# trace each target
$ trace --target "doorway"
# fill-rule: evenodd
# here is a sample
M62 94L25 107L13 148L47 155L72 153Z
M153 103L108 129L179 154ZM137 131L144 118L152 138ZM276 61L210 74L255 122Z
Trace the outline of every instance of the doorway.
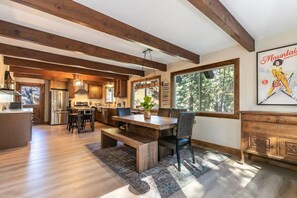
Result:
M40 124L44 124L44 95L45 97L44 90L44 84L34 83L25 83L21 82L23 83L17 83L17 89L21 94L21 96L17 97L16 101L21 102L22 102L23 108L33 108L33 124L35 125Z

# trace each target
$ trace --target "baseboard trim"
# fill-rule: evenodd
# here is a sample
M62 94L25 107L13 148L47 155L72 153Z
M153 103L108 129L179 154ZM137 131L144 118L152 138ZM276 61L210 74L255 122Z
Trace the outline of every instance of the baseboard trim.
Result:
M221 153L225 153L239 158L240 160L241 156L241 152L240 149L237 149L220 145L215 144L195 139L192 139L192 143L194 146L206 148L221 152Z

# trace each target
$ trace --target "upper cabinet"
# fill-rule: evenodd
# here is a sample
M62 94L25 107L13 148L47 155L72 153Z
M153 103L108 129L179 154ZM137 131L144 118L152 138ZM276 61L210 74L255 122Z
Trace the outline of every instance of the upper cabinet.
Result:
M89 92L88 96L90 100L91 99L102 99L102 86L100 85L93 85L89 84L88 88Z
M84 87L88 92L88 98L91 99L102 99L102 94L103 96L102 91L102 85L94 85L90 84L86 85L85 83ZM80 87L75 87L74 88L73 83L69 82L68 84L69 98L75 98L75 91Z
M116 97L123 98L127 98L127 84L128 86L127 80L115 79L114 84L114 96Z
M67 82L55 81L50 81L50 87L49 85L50 89L68 89L67 84Z
M75 87L73 86L73 82L69 82L68 85L69 98L75 98Z

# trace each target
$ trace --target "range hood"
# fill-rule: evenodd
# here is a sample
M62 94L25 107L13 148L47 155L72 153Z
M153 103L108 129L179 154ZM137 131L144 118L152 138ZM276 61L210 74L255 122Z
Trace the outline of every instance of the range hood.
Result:
M75 94L82 95L86 95L89 93L83 88L85 87L80 87L76 92L75 90Z
M13 89L9 89L1 88L0 91L2 93L10 95L16 95L20 96L21 94L17 91Z

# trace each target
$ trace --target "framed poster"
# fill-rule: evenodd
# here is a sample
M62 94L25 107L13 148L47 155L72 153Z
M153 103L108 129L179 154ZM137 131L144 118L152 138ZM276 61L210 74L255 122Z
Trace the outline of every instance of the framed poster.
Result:
M257 52L257 105L297 105L297 44L292 44L294 45L285 46L268 50Z

